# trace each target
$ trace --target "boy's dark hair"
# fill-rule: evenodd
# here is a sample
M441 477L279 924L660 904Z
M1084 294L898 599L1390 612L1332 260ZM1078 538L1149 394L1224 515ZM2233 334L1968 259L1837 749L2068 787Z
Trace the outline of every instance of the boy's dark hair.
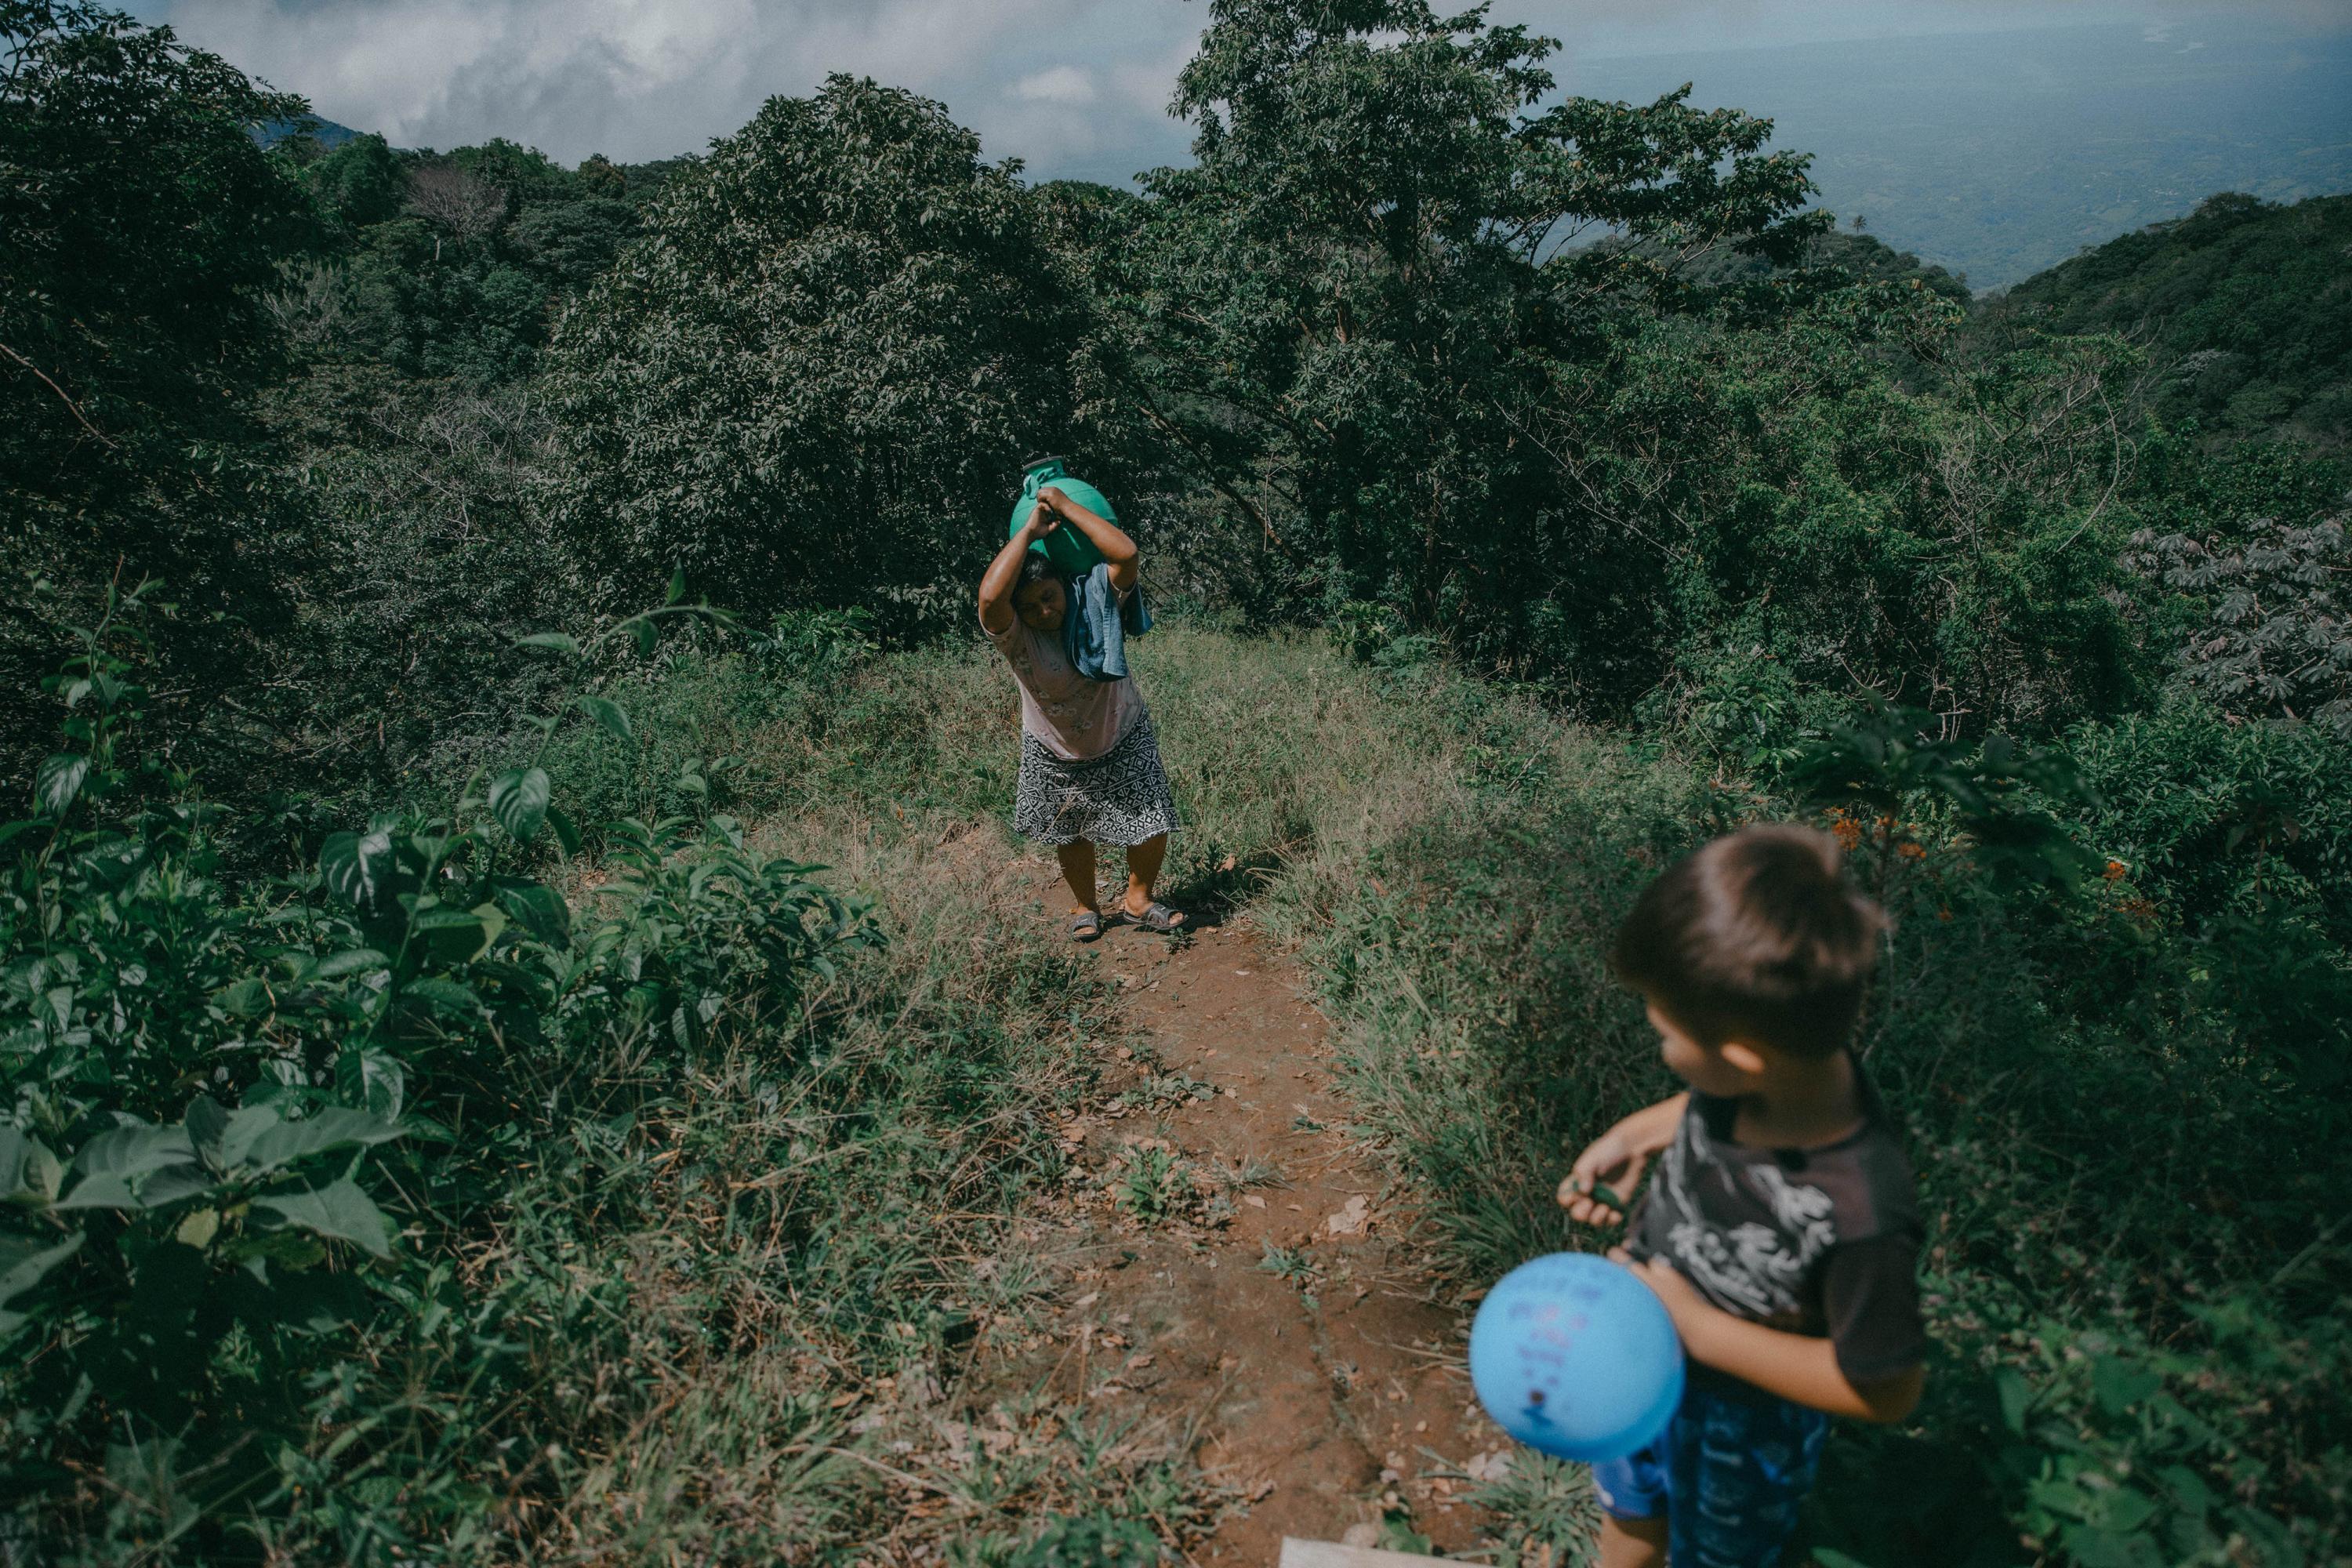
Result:
M1700 1043L1713 1047L1736 1039L1803 1058L1823 1058L1845 1046L1855 1026L1886 921L1881 909L1845 881L1837 843L1826 835L1796 825L1756 825L1711 842L1670 868L1645 890L1618 932L1611 960L1618 974Z
M1025 555L1014 584L1014 593L1048 580L1061 580L1061 574L1047 555L1041 552L1030 551Z

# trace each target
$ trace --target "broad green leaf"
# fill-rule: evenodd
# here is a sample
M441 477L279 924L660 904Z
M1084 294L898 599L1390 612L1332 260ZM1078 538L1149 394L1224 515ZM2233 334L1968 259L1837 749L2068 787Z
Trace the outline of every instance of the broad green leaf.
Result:
M635 642L641 657L650 657L657 644L658 629L649 618L640 615L625 624Z
M385 1216L372 1198L347 1177L317 1188L267 1195L254 1200L253 1211L283 1226L302 1229L323 1237L351 1241L379 1258L391 1257Z
M466 986L446 979L429 976L409 982L402 987L402 995L436 1011L456 1014L472 1014L481 1011L483 1005L478 994Z
M2212 1490L2198 1474L2183 1466L2176 1464L2165 1468L2158 1473L2179 1508L2200 1515L2211 1508L2216 1500Z
M58 1195L65 1167L41 1141L11 1125L0 1125L0 1200L40 1205L53 1201Z
M402 1136L398 1125L365 1111L343 1108L327 1108L298 1121L280 1121L260 1130L248 1141L242 1163L256 1170L267 1172L318 1153L384 1142Z
M634 740L633 727L625 711L610 700L598 696L584 694L578 699L578 705L612 734L624 741Z
M2107 1528L2128 1532L2137 1530L2154 1517L2158 1506L2144 1494L2128 1487L2116 1487L2107 1492L2105 1522Z
M227 1016L242 1019L260 1016L272 1010L273 999L267 984L260 977L247 977L225 987L215 994L214 1001Z
M136 1179L134 1185L139 1207L150 1210L163 1208L213 1190L217 1179L200 1165L192 1163L167 1166Z
M561 948L568 940L571 912L562 898L551 889L539 882L516 879L501 882L495 892L499 902L541 942Z
M684 570L681 564L675 567L667 587L665 602L666 605L674 605L682 600L685 595L687 584Z
M471 911L436 905L415 912L410 927L416 936L425 941L435 956L446 962L456 963L468 963L488 946L482 921Z
M164 1206L210 1188L213 1180L185 1148L185 1133L181 1128L121 1130L177 1134L183 1146L177 1159L154 1161L152 1151L138 1152L124 1167L94 1169L83 1176L51 1206L58 1211L91 1208L142 1209Z
M397 1119L404 1099L404 1073L398 1060L378 1048L347 1049L337 1058L337 1090L347 1104L364 1109L370 1114L389 1121Z
M184 1116L184 1125L195 1152L206 1163L215 1169L225 1169L226 1163L222 1156L222 1142L230 1123L230 1112L208 1096L199 1095L191 1101Z
M34 784L34 797L37 808L52 816L63 816L79 795L89 772L89 757L58 753L46 758L37 768Z
M253 1142L263 1132L278 1124L284 1118L273 1106L247 1104L230 1112L219 1140L219 1165L225 1171L246 1163Z
M77 1251L84 1242L84 1235L77 1231L62 1241L45 1247L35 1241L14 1237L0 1237L0 1307L36 1286L49 1270Z
M131 1210L142 1205L129 1176L106 1171L80 1178L50 1206L61 1211L94 1208Z
M508 925L508 917L495 902L485 902L474 906L469 912L482 927L484 934L480 950L474 956L493 947Z
M322 958L312 972L312 978L320 980L338 978L355 973L368 973L390 967L391 961L387 955L373 948L356 948L335 952Z
M2167 1568L2167 1559L2149 1538L2085 1525L2069 1524L2060 1532L2065 1547L2080 1568Z
M517 639L517 647L546 648L573 654L579 651L579 645L574 637L560 633L538 633L525 636Z
M393 840L388 830L377 829L362 834L341 832L330 836L320 849L320 868L329 890L354 907L372 907L381 895L384 879L394 864Z
M536 766L505 771L491 781L488 791L489 811L506 831L520 843L528 844L540 829L549 811L551 786L549 777L543 770Z
M174 1232L174 1238L184 1245L201 1249L208 1246L218 1233L221 1223L220 1212L215 1208L201 1208L192 1211L184 1217Z
M83 1144L70 1165L71 1173L79 1175L134 1176L172 1164L187 1163L194 1158L194 1150L185 1127L133 1125L118 1126L95 1135Z
M559 807L551 805L547 813L548 821L556 833L559 843L566 855L576 855L581 848L582 837L578 828L569 816Z
M2159 1373L2114 1356L2099 1356L2094 1359L2092 1373L2093 1390L2099 1405L2109 1415L2120 1415L2129 1412L2162 1386Z
M2001 1365L1993 1372L1993 1382L2004 1424L2012 1434L2021 1436L2026 1434L2025 1416L2031 1402L2031 1392L2023 1377L2015 1368Z

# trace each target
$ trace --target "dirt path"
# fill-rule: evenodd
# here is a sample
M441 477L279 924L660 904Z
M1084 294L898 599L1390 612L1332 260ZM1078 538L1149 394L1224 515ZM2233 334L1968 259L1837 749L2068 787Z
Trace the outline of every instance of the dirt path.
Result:
M1273 1565L1283 1535L1399 1546L1415 1531L1446 1551L1476 1545L1485 1520L1457 1495L1504 1444L1471 1405L1457 1313L1438 1304L1378 1169L1351 1146L1329 1075L1326 1021L1306 998L1303 975L1243 917L1176 943L1122 927L1094 946L1089 960L1124 991L1134 1037L1115 1054L1112 1085L1127 1101L1063 1128L1064 1142L1109 1201L1087 1210L1080 1263L1066 1296L1047 1386L1058 1396L1192 1435L1200 1464L1243 1500L1189 1555L1199 1564ZM1036 918L1059 919L1067 899L1046 869L1034 882Z

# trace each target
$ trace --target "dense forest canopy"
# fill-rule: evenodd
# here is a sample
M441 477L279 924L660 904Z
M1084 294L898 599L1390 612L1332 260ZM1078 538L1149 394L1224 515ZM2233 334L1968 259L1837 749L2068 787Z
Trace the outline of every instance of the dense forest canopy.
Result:
M2352 625L2346 620L2346 197L2278 207L2221 195L2179 223L2117 239L1990 301L1814 207L1805 157L1740 110L1553 98L1547 39L1412 0L1215 0L1175 95L1198 157L1129 191L1025 181L929 100L839 76L685 160L565 168L518 141L438 151L254 133L306 110L170 35L76 0L0 0L0 675L19 819L0 829L0 1392L12 1430L1 1531L59 1562L528 1558L584 1473L527 1457L546 1432L607 1454L667 1417L562 1347L583 1321L632 1321L630 1269L567 1295L564 1258L659 1212L628 1151L719 1081L774 1114L778 1165L850 1150L834 1220L759 1185L786 1253L755 1290L638 1325L688 1361L794 1322L795 1422L845 1444L827 1376L874 1375L945 1342L934 1277L874 1263L850 1220L965 1211L961 1127L1034 1122L1007 1074L1059 1015L1010 950L950 984L878 966L877 928L798 862L763 858L740 819L810 769L880 820L969 800L981 763L909 747L938 714L887 672L952 670L1024 458L1053 450L1118 498L1170 620L1330 653L1397 724L1449 724L1479 817L1405 830L1373 851L1430 897L1339 908L1334 1007L1443 958L1508 1000L1460 1025L1502 1087L1477 1159L1403 1128L1397 1147L1474 1270L1531 1237L1475 1206L1617 1093L1556 1064L1561 988L1602 973L1559 901L1620 886L1559 847L1590 832L1631 867L1739 816L1822 811L1901 919L1868 1039L1928 1172L1938 1389L1916 1429L1857 1447L1847 1495L1931 1472L1916 1514L1859 1507L1823 1527L1853 1561L2137 1563L2328 1561L2346 1542L2345 1335L2344 1163L2275 1157L2341 1142L2352 1000ZM1597 763L1571 796L1549 739L1577 726L1683 784L1649 795ZM848 1552L860 1517L831 1478L782 1526ZM1237 857L1269 873L1316 853L1303 815ZM1043 1141L996 1152L1008 1187L1057 1165ZM1037 1545L1022 1521L974 1562ZM1516 911L1454 931L1446 909Z
M2155 408L2169 422L2192 419L2224 440L2282 435L2336 450L2352 435L2352 268L2345 265L2352 239L2352 196L2320 197L2282 207L2238 194L2215 195L2186 218L2119 237L2018 285L2004 296L2006 305L2062 333L2112 331L2129 336L2148 353Z

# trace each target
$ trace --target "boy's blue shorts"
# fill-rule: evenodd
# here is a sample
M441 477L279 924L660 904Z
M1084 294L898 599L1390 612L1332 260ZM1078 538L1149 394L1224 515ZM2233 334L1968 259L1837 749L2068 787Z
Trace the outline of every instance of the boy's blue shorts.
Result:
M1591 1470L1602 1507L1620 1520L1668 1520L1670 1568L1775 1568L1798 1521L1800 1506L1813 1484L1829 1424L1828 1415L1761 1394L1728 1394L1694 1381L1687 1386L1678 1411L1661 1438L1626 1458L1596 1464Z

